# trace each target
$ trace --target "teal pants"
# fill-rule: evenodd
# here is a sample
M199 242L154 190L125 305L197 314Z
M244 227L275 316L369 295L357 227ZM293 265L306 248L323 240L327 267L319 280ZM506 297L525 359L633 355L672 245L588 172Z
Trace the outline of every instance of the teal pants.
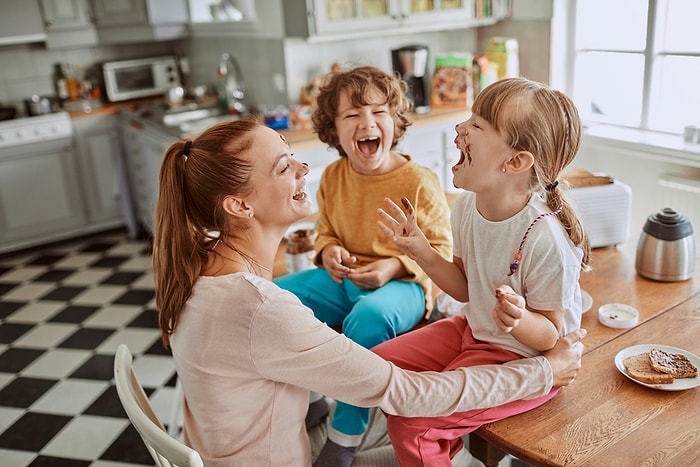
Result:
M393 280L376 290L363 290L345 278L342 284L337 284L323 268L315 268L275 278L274 282L280 287L295 294L301 302L313 310L316 317L330 326L342 325L342 331L346 336L365 348L369 349L413 328L425 314L425 296L421 287L418 283ZM338 401L332 423L332 427L339 432L349 435L358 435L365 432L370 414L368 409L351 406Z

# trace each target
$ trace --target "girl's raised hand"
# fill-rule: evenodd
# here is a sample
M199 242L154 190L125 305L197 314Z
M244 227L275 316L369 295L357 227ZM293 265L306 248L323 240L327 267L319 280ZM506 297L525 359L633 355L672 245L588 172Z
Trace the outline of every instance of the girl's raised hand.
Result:
M402 197L401 202L404 208L403 210L389 198L385 198L386 210L379 208L377 212L381 219L378 223L379 228L386 236L390 238L401 251L412 259L418 261L427 257L434 250L417 224L415 211L409 200L405 197Z

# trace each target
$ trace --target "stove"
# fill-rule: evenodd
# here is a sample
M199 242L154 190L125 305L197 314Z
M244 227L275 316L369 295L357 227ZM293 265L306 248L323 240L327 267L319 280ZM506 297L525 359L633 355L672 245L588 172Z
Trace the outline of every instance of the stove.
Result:
M0 148L5 148L60 139L70 139L73 133L73 129L70 117L68 113L62 111L54 113L38 116L20 118L9 120L0 121Z

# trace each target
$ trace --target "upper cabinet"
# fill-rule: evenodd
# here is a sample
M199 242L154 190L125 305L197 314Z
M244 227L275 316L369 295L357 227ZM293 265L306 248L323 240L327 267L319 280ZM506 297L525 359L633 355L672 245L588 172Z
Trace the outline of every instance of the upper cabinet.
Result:
M97 33L91 18L90 8L87 0L40 0L45 31L47 47L52 48L97 45Z
M410 29L418 32L434 30L442 30L480 25L507 15L507 2L495 0L311 0L313 9L309 16L309 27L311 35L334 35L370 31L375 32L396 29L403 33Z
M216 37L224 36L284 37L296 37L314 41L328 41L393 34L407 34L465 28L491 24L510 15L511 0L255 0L222 0L218 2L207 0L190 0L194 35Z
M148 41L169 40L187 37L189 17L187 0L91 0L93 16L100 43L111 44Z
M0 4L0 45L9 45L36 42L43 42L46 38L42 21L39 5L36 1L18 0L3 0Z

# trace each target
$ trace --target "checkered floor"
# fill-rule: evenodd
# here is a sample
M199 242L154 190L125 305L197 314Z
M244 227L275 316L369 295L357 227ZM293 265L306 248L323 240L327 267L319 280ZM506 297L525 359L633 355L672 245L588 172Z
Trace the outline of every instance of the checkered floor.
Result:
M126 343L134 355L136 371L160 418L167 423L174 394L175 372L169 353L162 345L157 327L149 240L130 241L122 230L61 243L34 250L0 256L0 465L13 467L72 466L115 467L133 465L153 465L153 461L126 417L119 401L112 381L114 352L119 343Z

